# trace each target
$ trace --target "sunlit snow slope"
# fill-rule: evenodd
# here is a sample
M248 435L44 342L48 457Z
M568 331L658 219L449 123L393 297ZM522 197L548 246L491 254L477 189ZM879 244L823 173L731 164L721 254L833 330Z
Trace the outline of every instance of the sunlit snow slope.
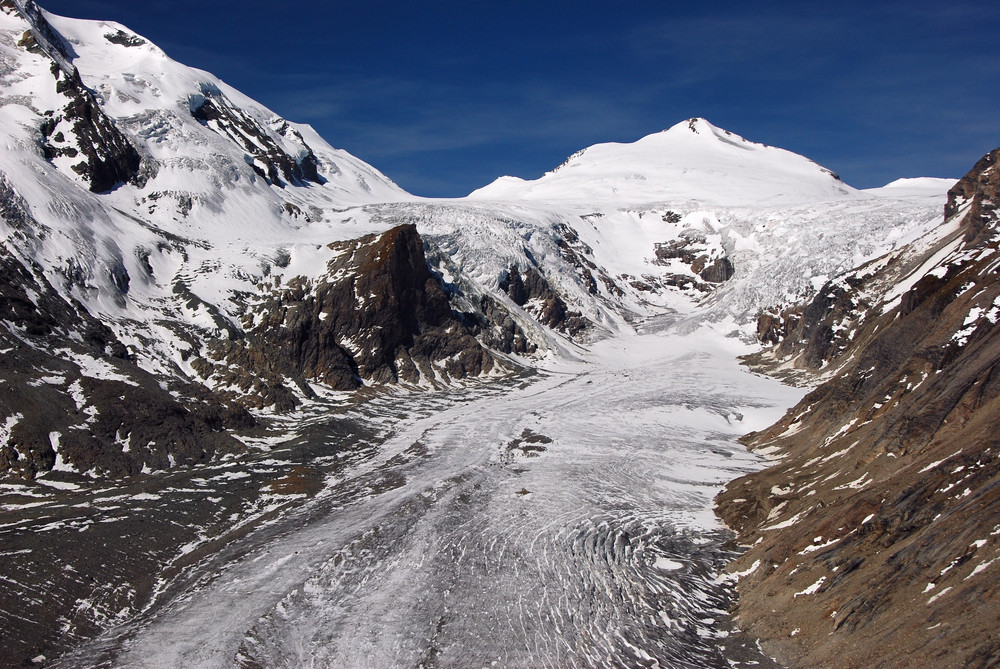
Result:
M503 177L471 194L469 198L486 200L507 199L550 200L594 203L609 202L633 205L641 203L670 201L679 202L695 201L716 205L772 205L847 198L856 194L856 190L846 185L831 171L795 153L749 141L700 118L694 118L630 144L611 143L594 145L573 155L562 165L533 182L513 177Z

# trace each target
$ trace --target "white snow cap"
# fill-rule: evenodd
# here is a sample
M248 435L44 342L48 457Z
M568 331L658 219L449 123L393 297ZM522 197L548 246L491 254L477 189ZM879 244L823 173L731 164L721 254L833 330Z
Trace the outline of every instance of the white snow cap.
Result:
M103 112L113 119L142 153L160 165L149 189L164 191L181 190L215 196L220 182L227 186L240 179L245 183L253 179L249 156L254 150L225 136L216 122L200 122L191 113L212 94L218 103L236 110L246 122L258 126L261 133L292 160L300 160L312 149L322 183L314 185L311 193L299 188L304 205L339 207L379 202L415 199L371 165L341 149L332 147L309 126L289 122L209 73L186 66L174 60L152 43L120 23L66 18L43 11L44 18L73 47L73 62L86 86L95 92ZM19 17L0 17L0 27L24 30ZM260 139L247 136L242 141L260 145ZM268 206L258 201L256 210L264 210ZM20 55L21 60L30 62L30 56ZM276 200L273 194L263 198ZM288 199L288 193L277 193Z
M891 197L912 196L943 196L957 183L958 179L950 178L918 177L916 178L903 178L897 179L879 188L866 189L866 192L875 195Z
M856 195L857 191L841 182L833 172L798 154L753 142L715 126L703 118L691 118L661 132L644 137L630 144L608 143L594 145L571 156L563 165L532 182L507 176L471 193L469 199L500 200L523 199L602 203L679 202L695 201L709 204L738 206L834 200Z

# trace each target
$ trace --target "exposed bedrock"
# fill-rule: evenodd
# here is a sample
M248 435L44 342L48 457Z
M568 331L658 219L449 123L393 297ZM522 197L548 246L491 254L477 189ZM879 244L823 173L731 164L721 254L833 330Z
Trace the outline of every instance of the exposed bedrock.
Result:
M963 216L959 228L921 256L923 273L887 310L872 309L850 338L811 336L859 305L862 283L845 282L842 292L825 290L794 319L764 321L761 332L787 354L802 353L809 368L826 361L840 372L809 394L776 425L745 438L748 446L781 457L773 467L732 482L718 498L718 513L750 549L730 567L741 574L738 617L743 627L767 640L767 648L790 666L827 667L994 667L1000 652L997 570L1000 566L1000 400L1000 227L993 204L999 194L995 151L981 161L950 193L947 216ZM887 262L875 274L896 271Z

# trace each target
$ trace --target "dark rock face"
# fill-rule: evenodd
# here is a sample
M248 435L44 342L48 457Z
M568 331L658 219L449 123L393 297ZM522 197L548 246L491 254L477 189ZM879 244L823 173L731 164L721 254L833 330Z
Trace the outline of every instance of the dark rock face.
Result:
M558 227L560 235L557 239L557 243L561 256L572 266L578 270L590 294L598 295L598 286L594 276L595 272L612 292L617 288L614 283L589 257L593 255L593 250L581 240L575 231L565 224L560 223Z
M40 128L42 154L50 161L60 157L81 160L72 165L72 170L86 179L92 192L105 192L125 182L141 183L143 179L142 160L135 147L102 110L92 91L85 86L72 62L76 55L71 45L55 31L32 0L27 0L22 11L12 3L4 7L4 11L20 13L32 26L19 42L20 47L51 58L55 90L68 101L62 109L45 111L46 118Z
M873 308L843 348L821 336L817 344L808 336L799 351L842 365L838 374L808 395L775 426L745 438L750 448L765 448L783 458L776 466L734 481L718 498L718 513L750 548L732 567L742 573L738 617L744 628L768 640L767 648L789 665L825 667L994 666L1000 651L997 577L1000 560L1000 440L996 427L1000 401L1000 222L991 204L1000 193L994 151L952 190L947 212L953 215L968 207L959 230L916 258L917 267L949 244L954 250L884 311ZM844 294L823 292L787 330L794 339L823 326L831 313L855 313L848 308L880 276L900 277L893 262L886 260L860 285L846 284ZM774 319L761 329L775 333Z
M173 464L194 464L217 453L234 452L243 446L224 430L251 427L255 421L244 409L219 402L200 387L175 381L170 388L130 360L130 355L107 327L92 317L81 305L68 303L44 280L5 248L0 248L0 381L4 390L0 397L0 421L6 436L0 443L0 474L14 473L29 479L60 464L113 477L135 474L144 468L163 469ZM94 366L102 369L102 380L91 376Z
M732 278L735 273L735 268L729 258L724 256L713 261L696 270L701 278L710 283L722 283Z
M302 185L309 181L319 183L322 179L318 173L318 160L299 133L283 120L277 121L275 132L300 144L306 152L304 158L296 159L288 155L275 141L268 132L252 118L230 102L220 90L207 84L202 87L202 98L192 101L192 115L208 127L231 140L247 152L246 159L251 168L270 184L284 187L286 183Z
M999 148L980 159L971 171L949 190L945 213L946 217L954 216L963 206L968 206L969 210L965 220L966 228L966 241L971 243L984 242L983 236L993 234L997 203L995 195L1000 186L1000 173L996 168Z
M104 36L109 42L127 47L138 47L146 44L146 41L136 35L128 33L120 29L112 33L106 33Z
M657 261L665 266L672 259L680 260L684 264L689 265L693 273L700 277L703 281L713 284L725 283L735 275L735 268L728 256L709 246L707 239L703 236L695 234L686 234L686 236L670 242L656 244L654 248ZM664 216L665 220L675 220L668 215L674 212L669 212Z
M872 305L871 290L881 277L871 269L876 266L882 267L882 258L860 267L825 284L809 304L792 306L779 311L764 312L758 318L758 340L773 345L769 355L785 359L793 358L797 367L816 372L839 357L851 344L859 326L865 322Z
M536 344L528 337L506 309L501 306L494 298L488 295L483 295L480 300L479 307L480 316L475 313L463 314L465 320L473 327L473 334L489 348L506 353L529 355L537 350Z
M365 382L375 384L460 379L488 372L500 363L474 338L472 328L451 310L448 297L427 266L422 243L414 225L403 225L381 234L329 245L338 253L328 266L326 276L315 283L298 277L252 306L244 325L246 337L214 344L208 360L202 362L206 376L215 374L222 383L240 386L262 405L272 403L260 390L271 391L282 386L282 378L289 378L308 394L308 381L317 381L343 391L356 388ZM249 375L226 371L231 364L253 372ZM288 408L289 394L277 408Z
M542 324L564 332L572 336L578 335L588 328L589 322L578 312L570 311L564 300L534 267L530 267L522 274L517 267L511 267L499 283L499 288L509 295L512 301L530 313Z
M76 68L70 74L66 74L54 64L53 73L57 80L56 90L71 99L59 117L53 117L42 126L43 150L49 161L60 154L75 158L78 154L83 160L73 166L73 170L88 179L92 192L106 192L119 184L140 181L142 161L136 149L103 112L81 80ZM52 140L58 140L50 134L61 119L72 125L76 140L73 144L60 147L53 144Z

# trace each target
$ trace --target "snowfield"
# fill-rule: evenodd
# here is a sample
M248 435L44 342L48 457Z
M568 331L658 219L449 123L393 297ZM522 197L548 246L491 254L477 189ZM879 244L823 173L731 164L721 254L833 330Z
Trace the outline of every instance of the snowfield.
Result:
M531 182L507 176L473 192L469 197L478 200L535 200L597 203L601 202L631 205L654 202L704 203L723 206L792 204L855 197L858 191L843 183L833 172L795 153L753 142L715 126L705 119L694 118L630 144L598 144L577 152L556 169Z

